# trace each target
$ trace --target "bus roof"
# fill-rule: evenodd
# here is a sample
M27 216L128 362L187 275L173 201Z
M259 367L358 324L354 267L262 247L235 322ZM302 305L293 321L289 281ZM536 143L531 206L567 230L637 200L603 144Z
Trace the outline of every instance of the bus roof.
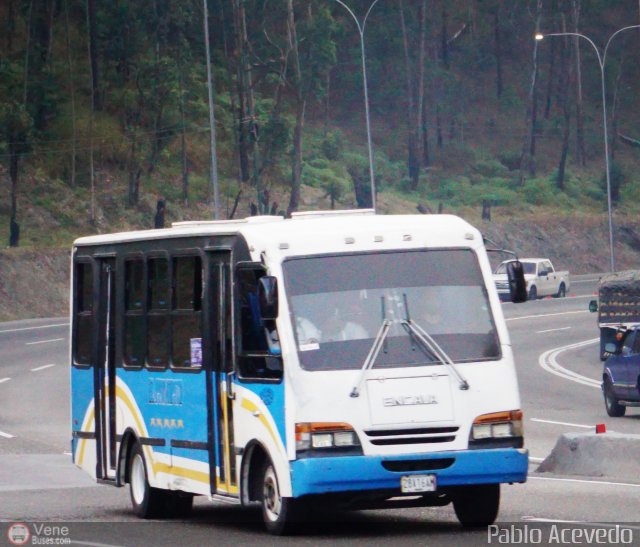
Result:
M379 215L370 210L349 211L323 211L294 214L290 220L279 216L256 216L238 220L179 222L168 228L126 232L78 238L73 245L77 247L200 236L241 235L253 248L269 248L287 252L281 254L298 254L324 251L345 245L345 249L355 250L364 246L384 249L403 247L419 247L432 246L445 247L476 246L482 243L482 238L478 230L462 219L453 215Z

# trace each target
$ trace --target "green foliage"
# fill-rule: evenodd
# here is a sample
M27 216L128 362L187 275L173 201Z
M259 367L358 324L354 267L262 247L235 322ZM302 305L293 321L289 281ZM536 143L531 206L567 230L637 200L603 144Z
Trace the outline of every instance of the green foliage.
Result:
M334 161L340 160L343 156L345 144L342 134L339 130L333 130L327 132L327 133L322 141L322 150L327 159Z

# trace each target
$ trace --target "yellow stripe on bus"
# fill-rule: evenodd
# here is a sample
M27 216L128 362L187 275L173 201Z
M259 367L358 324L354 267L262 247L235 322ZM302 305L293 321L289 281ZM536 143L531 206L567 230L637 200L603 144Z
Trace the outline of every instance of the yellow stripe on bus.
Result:
M278 440L271 426L265 416L259 410L256 404L248 399L247 398L243 398L241 406L245 409L254 414L257 413L257 416L262 424L266 427L274 442L278 446Z

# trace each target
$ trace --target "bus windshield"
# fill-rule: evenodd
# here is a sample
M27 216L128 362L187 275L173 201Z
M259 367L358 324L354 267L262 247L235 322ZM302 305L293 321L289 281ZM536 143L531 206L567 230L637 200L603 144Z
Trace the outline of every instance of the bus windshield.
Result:
M392 324L373 368L439 364L440 360L421 347L403 323L409 318L434 338L455 363L500 359L500 347L482 276L475 253L468 249L398 251L288 259L283 266L291 316L301 366L307 370L333 370L356 369L361 367L385 319Z

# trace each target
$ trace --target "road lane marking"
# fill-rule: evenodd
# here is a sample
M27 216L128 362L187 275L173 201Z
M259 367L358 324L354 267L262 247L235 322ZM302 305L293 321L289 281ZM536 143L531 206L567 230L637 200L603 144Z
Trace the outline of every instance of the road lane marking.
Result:
M558 355L566 351L597 343L599 338L592 339L552 349L542 353L539 357L539 364L542 368L555 375L587 386L601 389L601 381L581 375L570 370L566 369L559 364L556 359Z
M12 379L9 377L4 378L0 379L0 384L8 381Z
M14 435L0 431L0 437L9 438L14 438Z
M29 327L12 329L4 330L0 330L0 334L15 332L23 331L36 330L41 329L58 327L69 326L69 323L62 323L64 324L43 325L45 326Z
M36 372L39 371L56 366L55 364L49 364L45 365L31 369L32 372Z
M604 527L613 528L636 529L634 530L640 529L640 526L626 524L622 525L618 523L604 522L577 521L538 517L532 516L524 516L520 518L524 521L531 522L566 524L579 524L583 526Z
M526 319L547 317L565 315L575 314L588 313L592 313L588 310L580 310L580 311L558 312L560 313L543 314L524 316L521 317L507 318L506 321L513 321Z
M532 461L538 463L543 462L545 458L529 456L529 461Z
M553 329L549 329L540 331L536 331L536 333L540 334L541 333L546 333L559 331L571 329L573 327L569 326L567 327L557 328Z
M67 340L64 338L60 338L56 339L46 340L31 342L25 343L25 345L33 345L49 343L62 341Z
M592 425L587 425L579 424L564 422L548 420L532 418L531 417L530 421L543 423L547 423L557 425L569 426L574 427L592 429L596 426Z
M533 476L529 475L526 479L531 480L554 481L563 482L568 482L581 483L594 484L608 486L619 486L640 487L640 484L609 481L604 481L581 479L560 478L556 477L545 477Z

